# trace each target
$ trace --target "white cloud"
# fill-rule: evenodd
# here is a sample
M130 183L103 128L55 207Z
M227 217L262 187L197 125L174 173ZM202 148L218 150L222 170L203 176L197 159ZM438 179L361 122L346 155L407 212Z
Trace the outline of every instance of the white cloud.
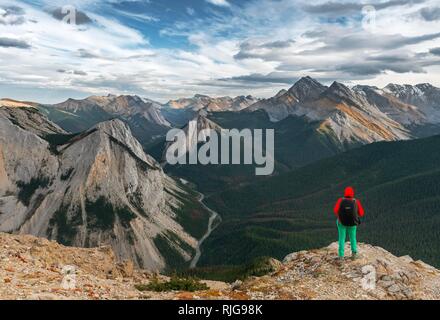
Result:
M230 3L226 0L206 0L207 2L217 6L221 6L225 7L230 6Z
M425 6L436 7L437 0L411 6L390 7L377 12L377 32L372 34L362 29L355 19L343 24L323 21L318 17L303 14L297 0L256 0L238 7L224 0L231 8L226 16L213 9L209 18L201 18L195 11L193 17L177 21L160 33L162 37L186 37L192 48L153 48L148 38L140 32L94 10L86 11L96 3L91 0L80 0L81 8L95 22L80 26L67 25L55 19L40 8L18 1L0 0L0 7L15 5L24 9L19 24L0 24L1 37L18 39L24 43L29 44L28 48L0 47L0 60L13 63L0 63L0 97L18 93L14 98L36 99L45 102L57 102L69 96L115 93L133 93L164 101L168 99L202 93L212 95L231 95L252 94L258 96L270 96L283 87L288 87L288 81L307 74L323 79L365 83L382 86L390 82L404 83L427 82L440 86L440 62L429 65L427 61L440 58L428 53L430 49L440 47L440 38L434 38L397 48L386 47L379 42L390 43L392 39L422 36L440 30L440 21L423 21L418 11ZM380 57L390 69L380 69L384 66L370 57ZM313 37L304 36L306 32L323 33L327 35ZM132 17L154 24L147 16ZM360 41L365 44L361 46L349 45ZM398 58L394 63L387 56ZM0 17L5 16L4 8L0 13ZM372 74L378 70L383 73Z

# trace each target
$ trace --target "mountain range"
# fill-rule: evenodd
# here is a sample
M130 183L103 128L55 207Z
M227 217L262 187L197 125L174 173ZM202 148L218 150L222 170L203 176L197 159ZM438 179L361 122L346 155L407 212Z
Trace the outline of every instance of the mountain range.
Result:
M202 196L193 190L194 186L208 196L209 205L216 209L224 221L202 245L201 265L236 264L271 252L278 258L292 250L325 245L333 236L334 226L329 214L331 200L338 196L343 184L355 184L364 196L371 219L366 226L365 239L400 253L407 252L438 265L437 250L431 246L421 249L418 243L437 238L430 228L417 223L416 216L421 212L418 206L429 206L422 215L433 226L437 226L435 207L439 193L436 187L431 188L436 178L438 137L420 139L440 134L440 89L429 84L409 85L390 84L383 88L361 85L350 87L336 81L327 87L311 77L303 77L290 88L267 99L258 99L251 96L225 97L214 98L203 95L169 101L163 104L135 95L92 96L81 100L71 99L52 105L8 99L0 99L0 232L28 233L53 239L67 245L89 247L110 244L120 260L130 259L140 266L153 270L188 267L199 248L198 240L203 238L208 227L210 212L200 203ZM197 121L197 129L275 129L275 171L272 177L254 177L254 165L195 165L171 166L163 163L166 147L165 134L172 128L185 128L189 120ZM396 227L386 229L375 215L387 212L385 220ZM391 211L384 199L385 195L399 208ZM421 184L423 194L411 187ZM403 240L409 233L412 238L408 243Z
M396 141L431 135L440 133L440 108L438 102L440 95L440 89L429 84L407 85L388 84L383 90L372 86L358 85L350 88L336 81L328 87L309 77L302 77L290 89L281 91L270 99L258 99L252 96L224 97L212 97L198 94L191 98L176 99L163 104L138 96L122 95L92 96L81 100L69 99L59 104L51 105L33 104L48 116L50 120L56 123L68 132L80 132L88 129L100 122L114 118L118 118L127 123L135 136L145 148L149 148L158 142L171 127L184 127L189 120L195 119L201 111L208 118L220 113L230 113L239 114L263 110L268 114L270 121L275 123L290 117L303 118L312 125L319 135L337 145L338 149L346 150L351 147L379 141Z
M183 127L191 120L197 117L199 113L203 114L217 112L224 112L226 111L235 112L243 110L258 101L258 99L251 96L239 96L232 98L228 96L222 97L211 97L204 95L197 94L190 98L183 98L169 101L162 106L161 111L164 116L176 127Z
M121 120L128 124L131 130L144 147L154 141L159 137L165 134L170 128L170 123L165 119L160 111L160 105L154 101L137 96L121 95L122 96L110 95L104 96L91 96L81 100L69 99L61 103L53 105L38 105L38 108L52 121L58 124L67 131L74 133L80 132L89 129L100 122L116 118Z
M51 122L34 107L0 107L0 231L6 232L31 234L55 239L64 244L87 247L110 245L121 260L130 259L137 265L152 270L162 270L168 267L188 264L195 254L198 239L203 235L210 215L198 202L198 195L180 182L168 177L157 162L145 153L139 142L133 137L127 124L118 119L104 121L81 133L69 134Z
M288 90L283 90L270 99L262 99L239 112L223 111L207 112L204 108L202 117L206 117L221 128L230 129L259 128L275 130L275 151L276 167L275 174L295 169L326 157L333 156L356 147L380 141L397 141L429 136L440 133L440 122L435 114L440 108L436 103L434 92L440 92L438 88L428 85L418 85L413 87L432 88L427 91L414 90L412 86L404 87L410 92L416 91L418 98L406 98L405 102L400 100L398 94L392 95L388 89L392 84L383 89L367 86L357 86L350 88L335 81L329 88L309 77L301 79ZM166 169L174 174L194 182L204 192L212 193L239 184L255 181L252 166L229 166L209 165L207 166L170 166ZM162 139L148 151L158 159L162 157L165 144ZM417 102L420 106L412 105L407 102ZM185 110L177 109L179 113Z
M440 109L437 98L440 90L430 85L405 86L389 85L384 89L368 86L357 86L350 88L335 81L329 88L309 77L301 79L287 91L282 91L272 98L262 100L249 107L247 111L265 110L273 121L279 121L291 115L298 116L304 116L311 121L317 121L321 122L319 130L326 135L333 136L341 142L350 144L358 142L363 144L378 141L387 141L407 139L417 135L418 130L424 127L438 126L440 122L438 116ZM401 88L401 90L393 90L389 88Z

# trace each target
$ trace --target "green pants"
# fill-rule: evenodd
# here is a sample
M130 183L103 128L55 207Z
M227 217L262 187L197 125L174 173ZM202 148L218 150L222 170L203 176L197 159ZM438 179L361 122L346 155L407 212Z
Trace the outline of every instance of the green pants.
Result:
M344 257L344 250L346 239L347 232L350 240L351 247L351 250L353 254L357 254L357 245L356 234L357 226L350 226L352 227L342 225L337 219L338 234L339 238L338 242L339 244L339 248L338 253L339 257Z

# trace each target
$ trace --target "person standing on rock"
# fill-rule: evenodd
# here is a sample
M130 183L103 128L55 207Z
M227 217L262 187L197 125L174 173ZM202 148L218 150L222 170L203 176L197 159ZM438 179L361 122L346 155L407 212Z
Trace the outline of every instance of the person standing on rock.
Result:
M337 218L337 224L339 240L338 241L339 246L338 255L341 260L344 258L344 251L347 232L349 237L351 246L352 255L352 259L356 259L358 253L357 248L357 242L356 237L357 227L360 223L360 217L364 217L364 210L360 201L354 198L354 189L351 187L347 187L344 193L344 197L339 199L338 200L334 208L334 213Z

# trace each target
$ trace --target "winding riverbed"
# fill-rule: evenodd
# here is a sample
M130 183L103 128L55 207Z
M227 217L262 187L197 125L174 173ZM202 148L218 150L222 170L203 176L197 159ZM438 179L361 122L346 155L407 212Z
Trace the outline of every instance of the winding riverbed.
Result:
M203 193L199 193L199 198L198 200L203 207L210 213L210 217L208 223L208 227L206 233L200 238L196 247L196 253L193 259L190 264L190 268L192 268L196 267L201 255L201 247L204 241L207 239L218 224L214 227L213 226L214 223L217 217L221 219L217 212L211 209L203 203L204 197Z

